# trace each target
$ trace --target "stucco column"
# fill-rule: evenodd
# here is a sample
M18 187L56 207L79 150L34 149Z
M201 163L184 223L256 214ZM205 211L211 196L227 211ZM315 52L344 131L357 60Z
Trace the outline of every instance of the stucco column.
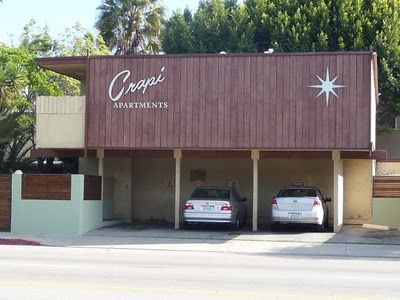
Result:
M343 168L343 161L340 157L340 151L332 151L333 167L333 184L334 188L333 195L334 217L334 232L339 232L343 225L343 220L344 198L344 191Z
M97 156L99 160L98 163L98 176L101 176L101 200L103 200L104 182L104 149L97 149Z
M10 233L17 233L23 225L27 218L26 213L21 209L22 199L22 171L18 170L12 174L11 191L11 210L10 219L11 217L10 224ZM21 218L19 216L25 216Z
M251 157L253 161L253 211L252 226L252 230L257 232L258 228L258 168L259 154L259 150L252 150L251 153Z
M174 228L179 230L180 202L180 192L181 172L181 165L182 151L179 149L174 149L175 169L175 224Z
M97 149L96 154L97 158L99 159L98 163L98 174L99 176L103 176L104 174L104 149Z

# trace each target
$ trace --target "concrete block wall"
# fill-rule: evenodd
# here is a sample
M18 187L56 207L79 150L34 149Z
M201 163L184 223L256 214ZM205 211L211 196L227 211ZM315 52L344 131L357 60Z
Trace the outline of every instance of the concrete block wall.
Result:
M80 235L92 229L98 228L103 226L115 224L117 222L103 222L103 202L101 199L95 200L84 200L84 175L71 175L71 200L62 200L22 199L22 174L12 174L12 198L11 221L11 232L18 234L42 234L65 235Z

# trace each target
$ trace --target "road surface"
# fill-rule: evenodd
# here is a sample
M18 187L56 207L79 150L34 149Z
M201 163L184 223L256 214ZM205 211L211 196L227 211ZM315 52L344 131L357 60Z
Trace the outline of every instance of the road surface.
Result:
M361 259L350 257L293 256L212 252L82 248L44 247L32 246L0 246L0 299L297 299L400 299L400 260L378 259Z

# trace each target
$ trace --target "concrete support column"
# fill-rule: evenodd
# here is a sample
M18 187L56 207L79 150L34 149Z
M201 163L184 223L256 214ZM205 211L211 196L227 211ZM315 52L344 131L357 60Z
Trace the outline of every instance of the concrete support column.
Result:
M175 224L174 228L179 230L180 202L180 193L181 173L181 165L182 151L179 149L174 149L175 169Z
M98 174L99 176L103 176L104 174L104 149L97 149L96 154L97 158L99 159L98 164L99 162L98 169Z
M99 159L98 164L98 176L101 176L101 200L103 200L104 188L104 149L97 149L97 158Z
M343 221L344 199L344 191L343 168L343 161L340 157L340 151L332 151L333 167L333 181L334 189L333 193L334 217L334 232L339 232L343 225Z
M258 228L258 168L259 154L259 150L252 150L251 153L251 157L253 161L253 211L252 226L252 230L257 232Z

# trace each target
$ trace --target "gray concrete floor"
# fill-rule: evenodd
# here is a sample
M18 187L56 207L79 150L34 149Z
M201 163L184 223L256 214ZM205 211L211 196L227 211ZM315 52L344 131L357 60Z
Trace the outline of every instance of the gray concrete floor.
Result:
M202 226L189 229L175 230L169 224L122 224L118 226L112 226L93 230L81 236L18 235L9 233L0 233L0 239L16 238L39 242L47 246L115 249L171 251L242 253L260 255L310 255L350 257L374 257L395 259L400 259L400 232L393 230L385 230L367 229L360 226L344 226L341 233L305 231L305 228L291 228L276 232L265 231L253 232L247 227L236 232L220 226Z
M177 230L173 229L173 224L126 223L118 225L92 230L84 235L89 236L104 236L127 237L148 237L194 239L223 240L237 240L281 242L341 243L374 244L400 245L400 230L383 230L364 228L358 225L345 225L339 233L333 233L331 228L324 232L316 232L312 228L292 226L288 227L281 227L277 231L271 232L268 227L263 227L257 232L252 232L250 227L242 228L238 230L233 230L227 226L213 225L198 225L187 227Z

